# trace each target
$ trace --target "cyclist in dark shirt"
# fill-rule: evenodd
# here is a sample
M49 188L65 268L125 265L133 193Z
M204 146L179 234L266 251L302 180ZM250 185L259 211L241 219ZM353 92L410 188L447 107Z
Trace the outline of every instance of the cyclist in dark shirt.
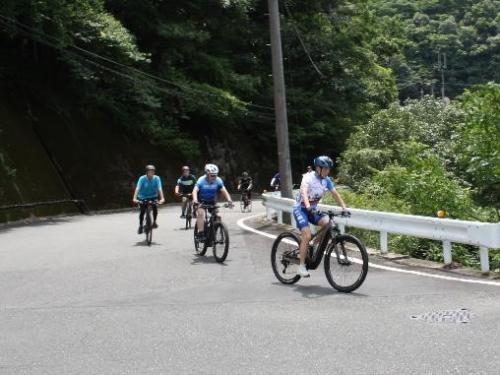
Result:
M278 171L273 177L271 180L270 185L274 190L279 190L280 186L280 174Z
M249 175L247 171L243 172L238 184L238 190L242 193L246 193L246 195L249 202L251 200L251 196L253 185L253 181L251 177Z
M190 168L187 166L182 166L182 174L177 181L175 188L175 194L178 196L182 196L181 218L185 218L187 204L189 199L192 199L188 195L192 193L197 180L195 176L190 173Z

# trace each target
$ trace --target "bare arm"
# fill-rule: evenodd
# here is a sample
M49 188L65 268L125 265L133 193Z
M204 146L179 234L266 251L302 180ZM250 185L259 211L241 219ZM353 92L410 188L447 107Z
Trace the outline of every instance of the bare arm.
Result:
M137 186L134 192L132 201L137 204L139 202L138 199L138 195L139 189Z
M198 186L195 186L192 192L192 195L193 203L198 203L198 193L199 189Z
M232 201L231 197L229 193L225 187L223 187L222 186L221 191L228 202L232 202Z
M160 188L158 190L160 198L159 202L157 203L162 204L166 201L165 200L163 190L164 189Z
M180 195L179 189L179 185L176 185L174 191L175 195Z
M336 201L338 205L342 207L343 211L344 210L347 208L341 196L337 190L336 189L332 189L334 190L331 190L332 195Z
M304 204L307 210L308 209L310 208L310 203L308 197L307 185L302 185L300 189L300 192L302 196Z

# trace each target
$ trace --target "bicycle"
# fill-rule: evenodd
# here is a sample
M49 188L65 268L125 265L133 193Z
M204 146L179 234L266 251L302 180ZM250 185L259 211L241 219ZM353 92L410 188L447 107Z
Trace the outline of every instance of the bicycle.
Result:
M188 200L185 210L185 229L187 230L191 228L192 226L192 218L196 216L194 215L193 211L194 211L193 207L192 198L192 194L182 194L182 198L187 198Z
M350 234L342 234L337 224L333 218L337 216L346 216L346 214L336 214L332 211L322 212L330 217L330 222L312 237L308 245L308 250L306 260L306 267L310 270L316 269L324 258L324 269L326 277L331 286L341 292L352 292L361 286L367 276L368 268L368 254L364 245L360 240ZM300 240L299 236L292 232L284 232L278 236L273 244L271 255L272 269L279 281L285 284L294 284L302 277L297 274L299 263L299 248ZM353 276L346 281L346 277L348 273Z
M240 209L242 213L247 212L251 212L252 210L252 201L249 197L249 193L251 193L245 189L241 191L240 205Z
M198 239L198 229L195 223L194 236L195 250L197 255L202 256L206 254L208 247L212 247L213 254L217 262L223 263L227 257L229 248L229 234L227 228L224 223L222 223L221 218L218 214L218 210L221 206L208 204L201 204L199 207L205 210L205 215L204 230L205 238L203 242ZM233 207L230 205L225 203L224 207Z
M142 227L143 225L143 231L146 237L146 242L148 246L151 246L152 242L154 218L153 215L153 206L157 206L157 200L145 199L147 200L141 200L139 204L142 205L147 205L145 214L143 220Z

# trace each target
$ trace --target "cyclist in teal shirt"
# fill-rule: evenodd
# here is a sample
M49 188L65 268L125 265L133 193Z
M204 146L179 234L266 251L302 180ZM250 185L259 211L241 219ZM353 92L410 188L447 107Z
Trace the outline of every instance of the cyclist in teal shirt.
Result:
M165 201L160 177L155 174L155 167L152 165L146 165L146 174L139 178L136 187L133 198L133 202L140 205L139 225L138 234L142 234L143 230L142 224L146 210L146 204L139 204L143 201L152 200L158 200L158 204L163 204ZM157 206L153 204L153 212L154 220L153 227L157 229L157 217L158 213Z

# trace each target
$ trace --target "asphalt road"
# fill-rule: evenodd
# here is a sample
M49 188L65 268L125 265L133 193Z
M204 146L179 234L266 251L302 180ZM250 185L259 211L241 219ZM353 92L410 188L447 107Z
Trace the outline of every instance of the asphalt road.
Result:
M223 219L230 227L231 245L228 259L224 265L216 264L209 250L208 257L198 257L193 254L192 231L180 230L179 208L170 206L161 210L153 247L144 246L143 237L136 235L136 212L56 219L34 225L0 228L0 374L326 374L500 374L500 287L466 283L405 274L372 268L363 286L354 294L341 294L331 289L321 269L314 271L311 278L290 287L279 284L272 274L269 258L271 239L244 231L235 223L245 215L235 211L223 210ZM468 323L431 323L410 318L417 313L467 308L474 314ZM257 202L254 212L264 211Z

